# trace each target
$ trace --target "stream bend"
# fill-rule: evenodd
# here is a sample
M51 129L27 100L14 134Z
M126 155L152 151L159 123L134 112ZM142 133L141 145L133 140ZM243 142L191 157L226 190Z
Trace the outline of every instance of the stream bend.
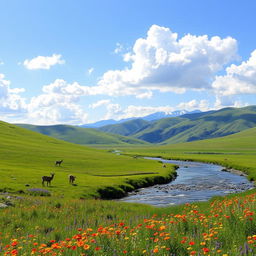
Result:
M171 205L189 203L197 201L206 201L215 196L222 196L226 194L240 192L254 188L253 183L249 182L245 176L241 176L233 173L222 171L223 167L219 165L197 162L173 160L167 160L160 158L153 158L147 157L146 159L161 161L164 163L171 163L179 166L177 172L178 176L175 180L167 184L161 185L156 185L151 187L139 189L139 190L131 192L127 197L120 199L120 201L143 203L161 207Z

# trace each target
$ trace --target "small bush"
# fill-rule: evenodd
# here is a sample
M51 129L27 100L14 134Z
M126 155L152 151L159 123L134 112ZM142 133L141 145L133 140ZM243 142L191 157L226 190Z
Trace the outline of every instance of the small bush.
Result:
M119 187L106 187L104 188L98 189L98 191L97 191L100 195L101 199L115 199L124 197L127 193L122 189Z
M62 204L61 206L61 203L57 202L59 203L56 203L55 208L59 208L57 209L61 208Z

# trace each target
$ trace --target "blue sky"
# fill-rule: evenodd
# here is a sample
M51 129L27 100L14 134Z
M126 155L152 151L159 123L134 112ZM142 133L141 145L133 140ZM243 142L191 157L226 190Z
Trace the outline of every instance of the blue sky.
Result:
M0 120L11 122L21 122L37 124L83 124L105 119L120 119L135 116L141 116L160 111L170 112L181 109L192 110L196 109L207 110L230 106L239 107L256 104L256 34L254 34L256 2L252 0L238 1L227 0L223 1L157 0L124 1L108 0L95 1L77 0L72 1L26 0L0 1L0 31L1 35L0 46Z

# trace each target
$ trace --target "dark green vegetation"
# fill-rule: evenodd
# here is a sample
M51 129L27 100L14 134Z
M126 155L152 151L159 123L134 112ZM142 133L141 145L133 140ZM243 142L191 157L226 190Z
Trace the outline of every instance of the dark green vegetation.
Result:
M175 169L171 166L165 170L160 163L150 161L142 159L136 159L126 156L119 156L112 153L62 141L6 123L0 121L0 191L14 191L27 192L27 189L36 188L42 188L42 176L50 176L50 173L56 173L51 187L47 188L54 195L64 195L67 197L88 197L115 198L123 196L129 191L138 187L151 185L156 182L163 183L171 179ZM74 187L68 183L68 174L74 174L77 178ZM55 166L55 160L65 160L60 166Z
M219 137L225 136L245 130L256 126L256 106L248 106L250 107L238 108L225 108L217 111L213 111L182 115L184 116L161 119L153 122L149 122L138 119L115 125L111 125L99 128L101 131L114 133L129 136L152 143L166 144L170 144L193 141Z
M66 125L62 125L40 126L24 124L18 124L16 125L39 133L59 139L70 142L83 145L90 144L105 144L109 145L113 144L117 145L132 144L147 144L147 142L135 138L127 137L115 134L109 134L95 129L89 128L82 128L74 126Z

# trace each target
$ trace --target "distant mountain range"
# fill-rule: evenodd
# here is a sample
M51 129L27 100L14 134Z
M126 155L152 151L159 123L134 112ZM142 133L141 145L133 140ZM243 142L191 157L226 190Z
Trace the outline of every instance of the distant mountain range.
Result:
M129 136L152 143L169 144L199 140L225 136L231 134L239 132L246 129L251 128L256 126L256 106L248 106L250 107L238 108L225 108L220 110L187 114L175 117L165 118L151 122L141 119L132 120L118 124L104 126L97 129L105 132Z
M141 118L130 119L125 121L118 121L118 123L102 126L98 128L85 128L67 125L39 126L23 124L17 124L19 126L50 136L70 142L81 144L106 144L125 145L132 144L145 145L150 143L159 144L174 144L182 142L187 142L212 138L221 137L239 132L251 128L256 127L256 106L250 106L242 108L226 108L215 111L201 112L196 110L194 113L188 112L182 115L178 112L168 115L177 115L172 117L158 119L163 115L166 116L165 112L160 112ZM110 120L98 122L99 126Z
M202 111L198 110L191 111L181 110L176 110L178 111L168 112L169 113L163 112L155 112L155 113L140 117L139 118L143 120L150 121L158 120L163 118L174 117L186 114L200 113ZM102 120L94 123L88 124L80 125L80 127L89 128L98 128L103 126L110 125L118 124L133 120L138 119L138 117L132 117L134 118L130 118L118 120L110 119L106 120Z

